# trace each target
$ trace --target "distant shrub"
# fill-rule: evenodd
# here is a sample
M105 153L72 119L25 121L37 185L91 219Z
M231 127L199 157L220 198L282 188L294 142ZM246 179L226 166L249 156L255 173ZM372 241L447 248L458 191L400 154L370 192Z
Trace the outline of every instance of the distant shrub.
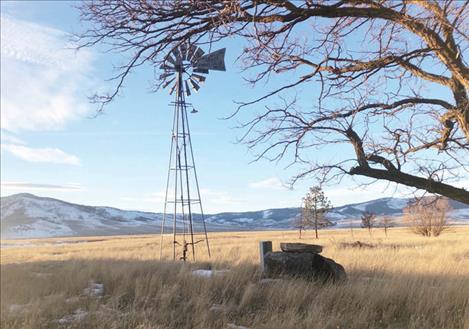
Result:
M366 211L362 214L361 219L361 224L362 228L367 228L371 236L371 234L372 228L375 226L376 222L376 214L373 213L368 211Z
M384 229L385 235L387 238L388 233L388 229L394 226L394 222L392 217L388 216L384 216L381 220L380 223L382 228L383 227Z
M443 198L422 198L410 203L404 210L404 220L415 233L428 237L433 236L439 236L442 232L448 228L449 222L448 224L447 214L450 209L448 200Z

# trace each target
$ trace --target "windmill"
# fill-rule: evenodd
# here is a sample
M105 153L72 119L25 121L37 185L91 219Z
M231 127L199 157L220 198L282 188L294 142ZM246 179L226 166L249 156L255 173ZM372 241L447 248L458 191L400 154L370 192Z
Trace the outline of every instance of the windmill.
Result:
M191 113L198 113L190 103L186 103L186 97L199 90L210 70L225 71L224 57L225 53L225 48L207 54L200 48L192 44L182 44L171 51L166 57L160 68L165 71L160 76L163 88L169 88L170 95L175 94L175 101L169 104L174 107L171 145L165 196L164 211L161 229L160 258L162 254L166 222L172 219L172 241L173 261L178 257L186 262L189 252L193 253L191 258L195 261L195 244L205 241L208 255L210 258L210 249L203 210L193 152L188 119L188 109L192 108ZM203 231L201 239L196 239L198 231ZM194 217L194 211L198 211L200 215ZM177 248L182 250L181 254L176 253Z

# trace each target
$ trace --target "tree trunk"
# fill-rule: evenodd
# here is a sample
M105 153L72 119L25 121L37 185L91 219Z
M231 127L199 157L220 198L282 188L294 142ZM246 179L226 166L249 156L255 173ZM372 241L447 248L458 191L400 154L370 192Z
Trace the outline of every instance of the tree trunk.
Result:
M464 133L468 142L469 142L469 109L467 106L466 109L462 111L459 113L458 114L456 118L459 126Z
M469 101L466 89L463 84L458 81L454 81L453 85L451 87L455 101L456 101L457 110L456 119L460 128L463 132L468 142L469 142Z
M315 238L318 239L318 221L317 216L316 214L315 221Z

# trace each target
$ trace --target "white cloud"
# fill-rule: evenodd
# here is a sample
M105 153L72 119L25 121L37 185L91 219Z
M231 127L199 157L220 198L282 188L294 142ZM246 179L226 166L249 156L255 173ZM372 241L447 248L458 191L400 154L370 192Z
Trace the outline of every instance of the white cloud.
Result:
M240 199L235 198L225 191L219 191L205 188L200 190L204 213L210 213L227 211L225 207L234 205L237 207L246 202ZM165 189L157 192L146 193L139 197L129 196L122 197L119 199L125 203L124 208L128 208L162 212L164 208L165 194ZM170 189L168 192L168 200L171 201L174 199L174 190ZM201 211L197 203L193 207L193 213L198 213ZM174 206L171 202L167 211L171 212ZM179 207L177 211L181 211Z
M161 192L148 193L143 196L140 200L147 203L163 204L165 199L165 192L163 191L159 191ZM175 193L173 192L169 195L173 195ZM137 197L136 200L138 200Z
M33 190L40 190L71 191L77 191L84 190L80 184L64 184L60 185L54 184L28 183L30 182L12 182L6 181L1 183L1 188L8 190L24 190L28 191Z
M219 206L228 205L238 204L242 202L242 200L233 197L228 193L224 191L218 191L210 189L201 189L201 197L203 202L207 201L210 205L211 204Z
M26 143L22 140L10 134L2 129L1 132L1 141L2 145L4 143L14 144L25 145Z
M23 145L9 144L2 144L1 149L12 154L13 155L26 161L33 162L55 163L57 164L80 165L80 159L74 155L71 155L59 149L55 148L31 148Z
M86 75L91 70L92 56L90 50L82 50L78 52L69 48L73 45L67 44L67 35L62 31L37 24L16 19L6 15L1 15L1 85L1 122L2 128L12 131L31 130L37 131L61 129L68 122L85 116L88 109L88 102L85 94L89 92L83 89L91 86L90 80Z
M260 181L250 183L249 186L250 188L259 189L284 189L288 188L286 186L279 178L275 177L271 177Z
M347 204L364 202L386 197L405 198L412 197L415 190L402 185L399 185L381 181L368 185L361 185L344 186L329 188L325 188L325 194L332 202L334 206L339 206Z
M469 179L461 179L457 181L456 181L453 183L452 184L457 187L467 189L465 190L469 190Z
M162 191L149 193L145 193L142 195L137 197L133 196L128 196L120 197L120 200L130 204L135 204L135 206L140 207L137 209L152 210L159 209L164 204L165 198L165 190ZM173 196L175 192L169 192L169 196ZM146 205L150 205L150 207L144 206Z

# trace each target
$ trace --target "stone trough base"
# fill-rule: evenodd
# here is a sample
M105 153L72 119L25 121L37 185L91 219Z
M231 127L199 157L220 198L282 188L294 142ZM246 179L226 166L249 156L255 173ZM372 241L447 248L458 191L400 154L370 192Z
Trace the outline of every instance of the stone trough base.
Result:
M296 277L300 277L305 279L335 282L346 280L346 275L344 267L333 260L322 256L317 253L310 252L311 246L307 252L298 252L298 249L293 252L274 252L270 251L264 254L263 259L263 273L265 277L270 278Z

